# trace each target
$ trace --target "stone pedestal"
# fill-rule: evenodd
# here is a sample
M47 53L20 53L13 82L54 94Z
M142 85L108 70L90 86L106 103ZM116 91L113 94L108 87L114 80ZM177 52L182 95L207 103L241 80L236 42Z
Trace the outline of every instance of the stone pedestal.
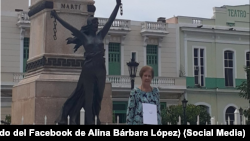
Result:
M113 121L113 109L112 94L112 84L110 83L106 83L104 92L103 97L101 109L100 113L99 117L100 115L100 121L104 124L108 123L112 123Z
M58 80L55 79L50 81L47 79L42 79L45 75L43 74L36 77L32 77L23 81L13 88L12 117L12 124L22 124L22 116L23 118L23 124L31 124L35 123L36 125L41 124L45 124L45 115L47 118L47 124L55 124L54 121L58 116L62 106L76 87L78 81L72 80L75 78L62 80L58 79ZM111 96L112 92L110 83L106 83L102 104L102 108L100 114L100 120L104 123L108 122L108 123L112 122L112 100Z
M94 0L32 0L29 13L31 25L30 32L30 43L29 58L27 62L26 74L25 78L13 87L12 110L12 124L45 124L45 115L47 118L47 124L54 124L55 119L58 117L60 110L67 99L72 93L76 87L80 75L83 59L84 50L82 45L75 54L74 52L74 45L67 45L65 40L69 37L72 37L71 32L65 28L58 22L56 25L56 40L54 40L54 18L51 18L50 13L51 10L56 10L59 16L73 26L79 29L86 24L88 16L93 16L95 11ZM112 102L111 97L112 93L111 88L111 84L107 83L104 94L100 116L101 122L112 122Z

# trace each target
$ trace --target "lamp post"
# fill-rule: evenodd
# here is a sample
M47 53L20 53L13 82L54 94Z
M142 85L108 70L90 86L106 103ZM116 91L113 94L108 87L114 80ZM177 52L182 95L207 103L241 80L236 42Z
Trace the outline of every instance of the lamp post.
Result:
M139 63L135 62L135 57L133 54L132 57L131 61L127 63L128 68L131 81L131 89L135 88L134 87L134 80L136 76L137 68L139 65Z
M247 108L250 108L250 66L246 66L247 78L247 98L249 101L249 107Z
M183 110L184 121L184 125L187 125L186 118L186 110L187 102L188 102L185 98L185 96L182 102Z

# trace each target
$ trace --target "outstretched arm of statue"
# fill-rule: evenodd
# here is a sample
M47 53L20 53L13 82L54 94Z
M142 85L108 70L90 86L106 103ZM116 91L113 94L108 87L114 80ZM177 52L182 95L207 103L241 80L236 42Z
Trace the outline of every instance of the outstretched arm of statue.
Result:
M83 41L86 41L87 38L85 34L81 33L79 30L72 26L68 23L61 19L57 14L55 10L52 10L51 13L51 15L55 18L66 28L72 32L72 36L73 35L77 37Z
M119 7L121 4L121 0L116 0L117 2L117 3L110 17L107 22L104 26L103 28L99 33L101 36L103 40L104 38L108 32L111 26L117 15L119 8Z

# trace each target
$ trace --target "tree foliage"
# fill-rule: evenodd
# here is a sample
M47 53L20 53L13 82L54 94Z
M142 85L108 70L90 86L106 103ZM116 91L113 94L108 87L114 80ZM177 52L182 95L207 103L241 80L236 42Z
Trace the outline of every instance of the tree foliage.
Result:
M248 120L246 122L247 125L250 125L250 108L249 108L245 110L244 109L243 113L245 117L248 117Z
M190 125L196 125L197 123L197 117L199 114L199 124L202 125L206 125L206 121L208 125L209 123L210 125L210 119L211 117L207 111L207 110L205 107L193 105L194 104L188 104L186 108L186 121L190 123ZM172 124L172 125L176 125L177 124L179 120L179 115L181 118L181 123L183 124L184 122L183 109L182 105L172 105L162 110L162 122L165 126L168 122Z
M247 78L248 78L247 80L242 82L240 85L236 86L236 87L239 91L240 89L239 96L245 99L249 100L249 105L250 103L250 86L249 88L247 84L249 83L250 85L250 67L245 67L244 69L247 74ZM244 109L244 114L247 118L248 116L249 121L248 119L248 124L250 124L250 108L249 108L245 110Z
M5 120L5 122L10 123L11 123L11 115L6 115Z
M240 85L237 86L237 89L240 90L239 96L243 98L248 99L247 88L247 81L243 81Z
M10 125L11 123L11 115L6 115L5 120L6 121L1 120L0 124L0 126L2 122L4 125Z
M250 79L249 79L245 81L242 81L242 83L240 85L236 86L237 90L240 90L239 95L239 96L248 100L250 100L250 94L248 92L248 85L247 87L248 82L246 81L250 81ZM245 67L244 69L247 74L247 77L250 78L250 68L249 67ZM250 88L249 89L250 91Z

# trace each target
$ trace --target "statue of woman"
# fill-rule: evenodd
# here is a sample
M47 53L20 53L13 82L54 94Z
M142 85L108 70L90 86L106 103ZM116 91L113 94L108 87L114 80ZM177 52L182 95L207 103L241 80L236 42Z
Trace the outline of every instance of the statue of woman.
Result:
M59 118L55 122L59 124L67 124L67 117L70 116L70 125L79 124L79 117L80 111L83 107L85 111L85 125L95 124L95 116L97 116L97 124L100 124L99 114L101 109L101 104L106 81L106 71L104 53L105 52L103 40L108 32L112 24L115 19L121 4L121 0L116 0L117 3L110 17L107 22L101 30L97 34L98 28L98 19L94 17L89 17L87 20L87 25L83 27L79 30L75 28L68 23L63 20L57 15L56 11L51 11L51 15L55 18L66 28L71 31L74 38L68 38L67 44L72 44L70 43L76 44L75 51L81 46L83 45L85 49L84 55L85 59L76 89L75 89L71 95L64 104L61 112Z

